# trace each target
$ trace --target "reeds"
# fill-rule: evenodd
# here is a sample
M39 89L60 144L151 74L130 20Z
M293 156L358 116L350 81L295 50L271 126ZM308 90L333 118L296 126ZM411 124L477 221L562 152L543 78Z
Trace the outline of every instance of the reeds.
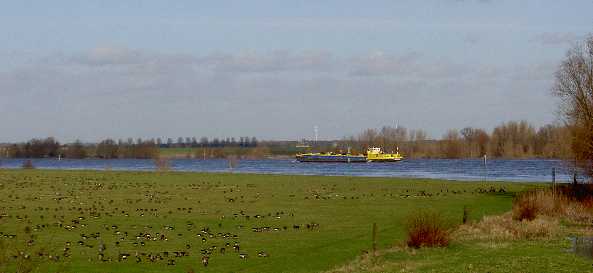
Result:
M570 185L566 185L554 190L550 189L541 189L524 193L516 197L513 202L513 208L512 213L513 219L520 221L531 221L535 219L539 216L544 216L564 218L570 221L580 223L590 223L593 219L593 195L582 193L590 190L587 185L576 186Z
M454 232L453 237L463 240L477 240L500 241L528 239L548 238L559 232L559 223L558 219L552 217L542 216L536 218L530 221L518 221L513 219L512 213L509 212L502 215L490 216L486 216L479 222L462 225Z
M499 216L485 216L480 222L462 225L455 231L455 237L461 239L510 240L549 238L559 232L561 220L579 224L590 224L593 220L593 197L590 185L567 185L554 188L533 190L517 195L513 201L512 211Z

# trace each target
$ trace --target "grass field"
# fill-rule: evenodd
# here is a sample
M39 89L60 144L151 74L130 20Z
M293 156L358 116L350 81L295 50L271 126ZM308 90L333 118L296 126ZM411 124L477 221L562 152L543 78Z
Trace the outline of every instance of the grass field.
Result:
M542 184L462 182L411 179L225 174L88 171L0 170L0 272L28 271L44 272L317 272L329 270L354 261L362 252L371 249L372 223L378 224L378 247L386 253L380 257L386 272L399 272L402 268L417 271L449 272L454 271L507 271L518 268L524 271L542 272L542 259L552 266L575 272L591 269L591 262L565 252L566 242L562 240L513 242L504 247L481 247L479 243L455 242L448 248L396 251L390 250L405 239L404 224L406 216L424 207L440 211L453 223L460 223L464 205L470 208L470 220L479 220L483 215L509 212L514 193ZM207 268L202 265L203 256L209 256ZM497 267L500 262L509 266Z

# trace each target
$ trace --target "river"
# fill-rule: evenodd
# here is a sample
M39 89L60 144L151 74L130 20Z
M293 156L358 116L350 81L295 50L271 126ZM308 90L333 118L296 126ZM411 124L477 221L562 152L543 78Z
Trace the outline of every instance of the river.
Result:
M171 170L176 171L203 172L223 172L277 174L310 175L360 176L373 177L396 177L427 178L468 181L506 181L529 182L551 182L553 169L556 169L556 182L571 182L571 169L561 160L513 160L495 159L484 162L478 159L410 159L395 163L359 163L355 164L335 163L301 163L290 159L276 160L239 160L233 170L229 169L228 161L221 159L206 160L190 159L176 159L170 161ZM155 170L155 165L152 160L130 159L117 159L107 160L97 159L65 160L49 159L32 159L33 165L40 169L95 170L114 170L147 171ZM20 168L25 159L1 159L0 168Z

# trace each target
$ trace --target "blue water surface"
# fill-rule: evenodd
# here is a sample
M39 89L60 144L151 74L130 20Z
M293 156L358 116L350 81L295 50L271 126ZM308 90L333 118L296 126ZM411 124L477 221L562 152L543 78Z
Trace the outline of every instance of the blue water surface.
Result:
M572 178L572 168L563 161L535 159L531 160L488 160L485 165L481 159L410 159L395 163L302 163L289 159L239 160L235 168L230 170L228 160L220 159L203 160L199 159L175 159L170 161L171 170L176 171L203 172L225 172L275 174L349 176L427 178L470 181L495 181L552 182L552 170L556 169L556 182L570 182ZM32 159L35 168L44 169L91 170L114 170L155 171L154 160L130 159L83 159L79 160L71 159ZM0 168L20 168L26 159L0 159Z

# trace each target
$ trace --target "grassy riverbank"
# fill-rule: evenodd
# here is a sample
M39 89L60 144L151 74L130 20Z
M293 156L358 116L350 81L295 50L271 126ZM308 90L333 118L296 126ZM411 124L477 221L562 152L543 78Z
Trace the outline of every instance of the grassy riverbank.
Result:
M461 223L464 205L470 209L470 220L478 221L485 215L501 214L510 210L514 194L542 184L462 182L416 179L297 176L236 174L64 171L33 170L0 170L0 250L0 272L31 268L35 272L192 272L316 272L335 269L356 259L362 252L370 249L372 222L378 225L378 246L384 254L379 258L387 264L386 272L398 271L407 263L410 270L431 271L463 270L462 264L473 264L475 271L496 270L495 262L520 263L521 268L541 268L540 257L550 257L549 263L580 271L591 263L564 251L565 242L560 239L534 242L520 241L504 247L488 248L469 242L454 243L448 248L395 251L393 247L405 239L404 223L407 216L422 208L438 209L450 222ZM202 256L209 256L208 268L201 264Z

